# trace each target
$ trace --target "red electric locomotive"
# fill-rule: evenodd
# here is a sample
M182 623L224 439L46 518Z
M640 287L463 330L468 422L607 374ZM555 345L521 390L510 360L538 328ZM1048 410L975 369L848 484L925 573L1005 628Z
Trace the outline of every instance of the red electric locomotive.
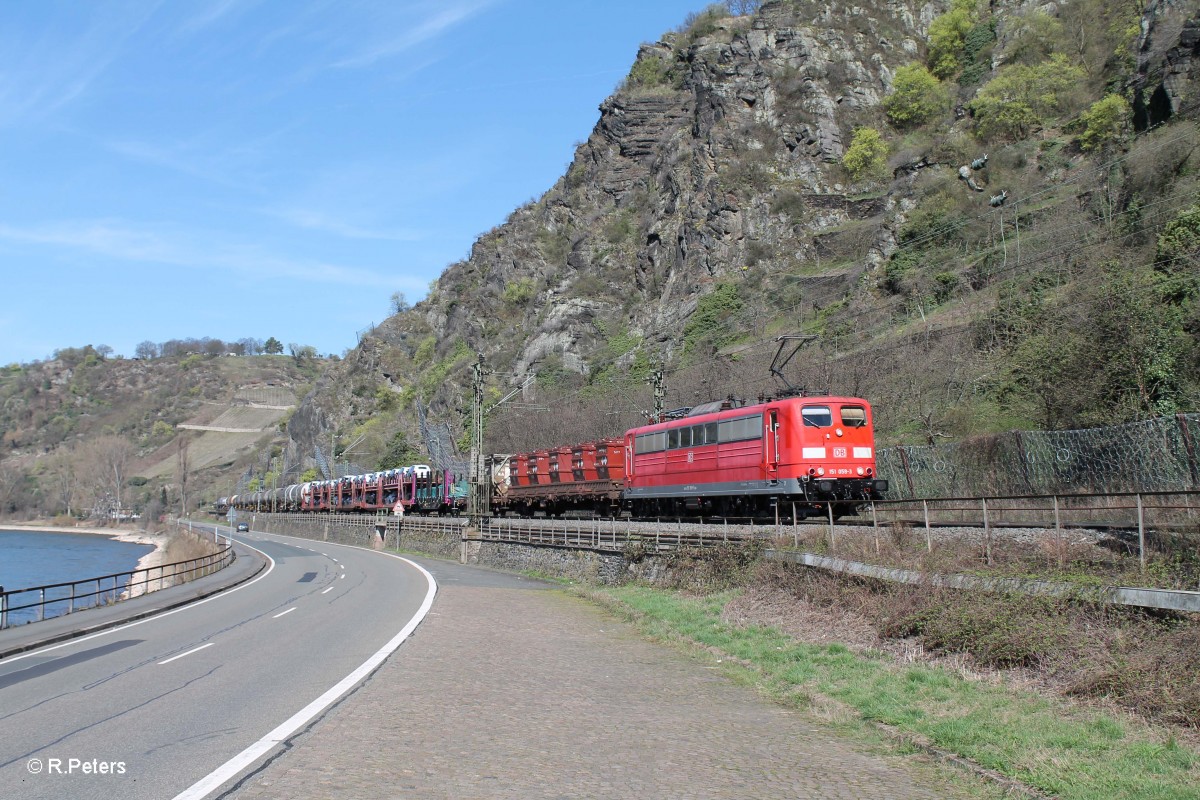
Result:
M720 516L802 516L825 512L828 503L832 503L835 517L853 513L862 502L880 498L887 489L887 480L876 479L871 405L859 398L801 395L740 407L731 402L710 403L691 409L685 416L629 430L625 436L626 476L623 505L635 517L687 515Z

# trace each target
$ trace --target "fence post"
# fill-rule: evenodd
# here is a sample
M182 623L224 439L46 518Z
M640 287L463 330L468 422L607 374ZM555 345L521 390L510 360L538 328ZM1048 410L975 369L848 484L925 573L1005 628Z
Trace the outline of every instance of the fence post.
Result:
M827 506L829 525L830 550L831 554L834 553L836 546L833 511L833 503L828 501Z
M927 545L927 552L931 552L932 548L931 530L929 516L928 503L926 499L922 500L924 516L924 522Z
M986 498L981 498L984 531L985 537L985 552L986 564L992 566L991 533L987 511Z
M874 543L876 555L879 555L880 547L878 529L878 521L874 501L871 501L871 510L873 526Z
M792 510L793 543L794 548L798 550L799 548L798 537L798 522L796 514L796 505L793 500L791 504Z
M1137 506L1138 532L1139 567L1140 571L1144 574L1146 565L1145 554L1145 542L1144 511L1141 493L1136 494Z
M0 630L7 628L7 613L8 597L4 591L4 587L0 584Z

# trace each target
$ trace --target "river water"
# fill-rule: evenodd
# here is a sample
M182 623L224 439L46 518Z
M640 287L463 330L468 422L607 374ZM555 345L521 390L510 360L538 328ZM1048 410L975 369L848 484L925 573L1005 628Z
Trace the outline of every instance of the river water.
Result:
M154 549L151 545L122 542L103 535L0 530L0 584L6 591L98 577L135 569L139 559ZM38 619L38 609L10 611L7 620L9 627ZM25 593L9 597L9 607L34 602L38 599L37 593ZM46 616L55 616L66 612L68 605L65 601L47 605ZM103 601L112 599L113 580L102 581ZM47 593L47 599L69 596L69 587ZM102 598L76 599L75 608L94 604ZM76 587L77 594L96 591L95 583ZM116 587L118 594L128 581L118 581Z

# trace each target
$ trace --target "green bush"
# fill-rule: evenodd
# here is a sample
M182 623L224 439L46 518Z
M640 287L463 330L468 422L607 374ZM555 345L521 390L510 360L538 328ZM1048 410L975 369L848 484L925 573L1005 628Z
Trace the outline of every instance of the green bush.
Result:
M976 22L976 0L953 0L951 9L931 22L928 34L928 45L927 61L931 73L941 79L953 78L959 72L966 37Z
M419 366L423 365L429 362L434 355L437 342L435 336L428 336L420 342L413 356L413 363Z
M893 294L907 294L906 279L920 266L924 259L919 252L912 250L897 250L885 265L883 286L886 291Z
M666 86L672 84L671 65L658 56L649 55L636 60L628 75L624 84L626 88L642 88L649 89Z
M1009 64L1038 64L1051 56L1057 44L1065 38L1065 32L1062 24L1058 19L1042 10L1035 11L1012 18L1006 24L1009 43L1005 49L1005 62Z
M503 300L510 305L525 305L536 295L536 285L533 277L524 277L511 282L506 286L503 295Z
M1170 274L1194 274L1200 264L1200 204L1196 204L1185 210L1165 226L1157 241L1155 260L1155 269Z
M959 77L959 83L963 85L977 85L990 70L992 45L996 40L996 23L994 18L989 20L975 24L966 34L963 44L962 71Z
M721 283L711 293L700 298L696 309L688 319L684 329L684 352L691 352L701 343L707 341L718 348L728 343L735 337L735 333L726 326L727 320L742 309L744 302L740 296L738 286L733 283Z
M954 197L946 193L939 193L927 198L910 214L907 223L900 229L900 243L918 248L925 248L950 244L958 240L966 221L959 209Z
M949 104L949 93L939 80L922 65L912 64L895 70L892 87L893 91L883 102L884 109L890 121L895 125L902 127L921 124L946 110Z
M1093 150L1121 138L1127 130L1132 116L1130 104L1121 95L1109 94L1100 100L1095 102L1081 115L1080 122L1084 130L1080 137L1080 146L1085 150Z
M1033 66L1016 65L1008 67L982 88L970 105L976 120L977 131L983 138L1006 138L1015 140L1027 137L1047 124L1051 124L1070 108L1080 85L1086 76L1083 68L1070 63L1066 56L1056 55L1047 61Z
M851 143L843 157L842 163L853 179L880 177L886 175L886 160L888 153L888 147L879 131L867 126L855 129Z

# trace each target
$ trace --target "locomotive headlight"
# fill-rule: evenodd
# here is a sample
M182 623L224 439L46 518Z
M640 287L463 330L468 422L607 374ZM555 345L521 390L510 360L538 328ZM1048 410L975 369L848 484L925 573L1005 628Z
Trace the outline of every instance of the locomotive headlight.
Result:
M864 468L860 467L858 467L856 471L858 476L863 476L864 474Z
M835 434L839 437L843 436L843 431L840 427L835 429Z
M825 475L825 471L823 467L821 467L817 469L817 474L821 476Z

